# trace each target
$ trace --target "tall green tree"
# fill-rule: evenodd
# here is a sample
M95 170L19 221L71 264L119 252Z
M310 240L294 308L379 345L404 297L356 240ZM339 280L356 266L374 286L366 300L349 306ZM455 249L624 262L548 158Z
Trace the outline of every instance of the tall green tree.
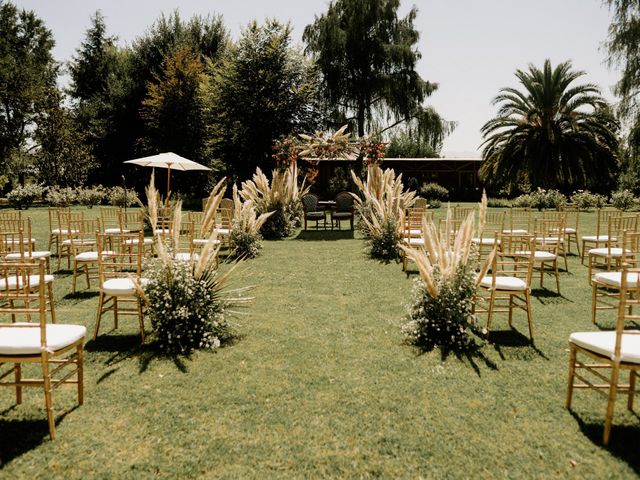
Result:
M20 10L11 3L0 3L0 168L4 169L9 156L20 155L25 148L29 148L29 141L33 135L33 127L49 95L55 91L58 66L51 53L54 43L52 33L32 11Z
M209 146L213 157L221 160L229 171L243 179L250 177L257 165L263 168L272 166L271 152L274 141L285 134L311 132L320 122L317 72L301 51L290 46L291 27L268 19L262 26L253 21L243 32L237 44L230 47L221 64L210 68L211 77L206 90L206 100Z
M590 84L574 84L585 72L573 70L569 60L553 68L547 59L542 70L530 64L528 71L515 71L522 89L503 88L492 102L500 107L497 116L486 123L481 130L485 140L483 144L483 164L480 170L480 178L490 186L517 189L518 182L529 182L533 187L556 188L567 191L578 188L604 189L610 186L617 170L618 125L597 86Z
M327 12L315 18L315 22L305 28L303 38L307 45L306 49L313 54L322 74L324 90L328 104L334 106L336 115L356 123L358 136L365 135L367 125L376 120L390 121L392 125L382 126L381 130L416 117L421 111L422 103L438 86L422 79L416 71L416 63L422 57L417 49L419 34L413 24L417 14L415 6L403 19L398 17L399 0L336 0L329 3Z
M49 97L43 110L35 132L34 139L38 147L33 153L38 180L48 185L67 186L76 186L85 184L90 174L97 164L86 139L86 133L81 124L78 123L73 111L63 105L62 93L58 92Z

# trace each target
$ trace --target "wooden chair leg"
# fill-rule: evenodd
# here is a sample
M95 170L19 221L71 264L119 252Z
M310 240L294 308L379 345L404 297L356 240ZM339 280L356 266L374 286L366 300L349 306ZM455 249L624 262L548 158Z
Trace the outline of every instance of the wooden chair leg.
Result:
M615 404L615 401L618 388L619 366L615 364L612 367L608 399L606 416L605 421L603 437L603 443L606 447L609 442L611 427Z
M97 339L102 313L104 302L104 293L100 291L99 297L95 328L94 333L94 338L93 336L94 341Z
M533 343L534 336L533 333L533 323L531 307L531 302L530 293L529 291L525 292L526 309L529 328L530 338Z
M575 367L577 350L572 343L570 346L569 372L568 386L567 391L566 404L566 408L570 409L571 407L574 382Z
M141 340L143 344L145 340L144 322L142 308L142 303L141 299L137 299L137 310L139 326L141 335Z
M45 401L50 436L53 441L56 437L55 428L55 423L53 411L52 400L51 378L49 370L49 362L48 355L45 351L42 356L43 386L44 387Z
M637 374L635 370L631 370L630 373L629 388L627 406L629 410L633 410L634 400L635 396L635 392L636 378Z
M592 323L596 325L597 300L597 288L598 288L596 283L592 283Z
M84 396L83 392L84 388L84 369L83 365L84 351L83 345L81 342L77 347L76 353L77 371L77 384L78 402L81 406L84 402Z
M18 385L21 381L22 377L21 373L21 364L17 362L14 366L14 371L16 386L16 404L19 404L18 405L22 403L22 386Z
M56 323L56 315L55 311L54 294L53 285L50 281L47 286L48 294L48 298L52 323Z

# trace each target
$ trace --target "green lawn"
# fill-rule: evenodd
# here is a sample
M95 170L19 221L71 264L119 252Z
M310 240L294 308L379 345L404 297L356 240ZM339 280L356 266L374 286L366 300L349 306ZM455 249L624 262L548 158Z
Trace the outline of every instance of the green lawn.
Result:
M241 337L237 343L213 353L199 352L188 358L162 358L140 344L134 319L122 321L120 330L111 333L108 319L97 342L87 339L85 405L76 408L73 388L54 391L58 440L49 441L42 391L27 389L23 405L15 408L13 391L0 391L0 478L187 478L354 477L425 478L632 478L640 473L640 420L626 410L624 398L617 405L610 448L600 446L606 399L590 391L575 392L574 415L564 408L568 367L567 339L571 331L595 329L590 320L590 293L586 269L575 256L570 258L570 273L561 273L562 297L549 290L534 290L535 347L528 342L525 316L519 312L510 331L503 315L495 320L493 341L471 358L442 357L438 350L423 355L405 342L399 328L415 276L406 277L398 263L385 264L367 259L358 233L344 232L302 232L287 241L265 242L262 256L245 264L236 276L236 285L255 285L253 304L236 320ZM72 296L70 275L65 271L56 278L57 310L60 321L85 324L92 334L98 297L95 289ZM47 231L46 209L30 209L40 246L44 244ZM581 216L581 234L593 231L593 214ZM605 312L600 325L613 326L613 313Z

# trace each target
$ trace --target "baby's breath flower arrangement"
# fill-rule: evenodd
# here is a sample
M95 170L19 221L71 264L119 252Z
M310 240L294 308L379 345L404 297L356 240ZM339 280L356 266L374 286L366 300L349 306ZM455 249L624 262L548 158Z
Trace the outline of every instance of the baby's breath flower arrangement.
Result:
M247 303L251 299L240 295L248 289L228 290L227 285L235 267L230 268L223 274L219 273L217 257L219 245L216 241L216 230L211 228L209 240L200 252L189 260L176 260L172 252L176 251L181 230L181 207L179 201L175 207L169 235L158 233L155 242L158 255L145 263L144 276L145 282L137 287L145 302L159 349L167 354L189 354L195 349L216 349L231 339L234 334L229 318L235 306ZM162 199L152 183L147 191L149 223L155 228ZM224 188L222 181L213 190L207 202L204 214L204 224L213 215L218 207Z
M415 262L421 277L416 280L411 303L408 308L407 320L402 327L410 342L428 351L436 346L449 350L460 351L467 350L475 345L475 335L479 336L482 332L476 321L473 311L473 299L479 282L487 272L495 254L495 250L491 253L477 272L478 258L472 242L474 234L474 214L470 214L460 227L454 239L450 242L452 227L449 209L443 229L438 229L432 221L423 221L423 237L425 244L425 249L415 249L404 246L400 247L406 252L407 257ZM485 223L487 204L486 194L483 194L479 215L478 236L482 236Z

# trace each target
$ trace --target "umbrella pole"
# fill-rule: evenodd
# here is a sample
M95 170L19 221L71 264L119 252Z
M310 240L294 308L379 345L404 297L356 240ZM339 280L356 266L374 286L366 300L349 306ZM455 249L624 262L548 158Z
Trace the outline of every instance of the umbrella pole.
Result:
M167 166L167 201L168 201L170 193L170 168L171 164L169 163Z

